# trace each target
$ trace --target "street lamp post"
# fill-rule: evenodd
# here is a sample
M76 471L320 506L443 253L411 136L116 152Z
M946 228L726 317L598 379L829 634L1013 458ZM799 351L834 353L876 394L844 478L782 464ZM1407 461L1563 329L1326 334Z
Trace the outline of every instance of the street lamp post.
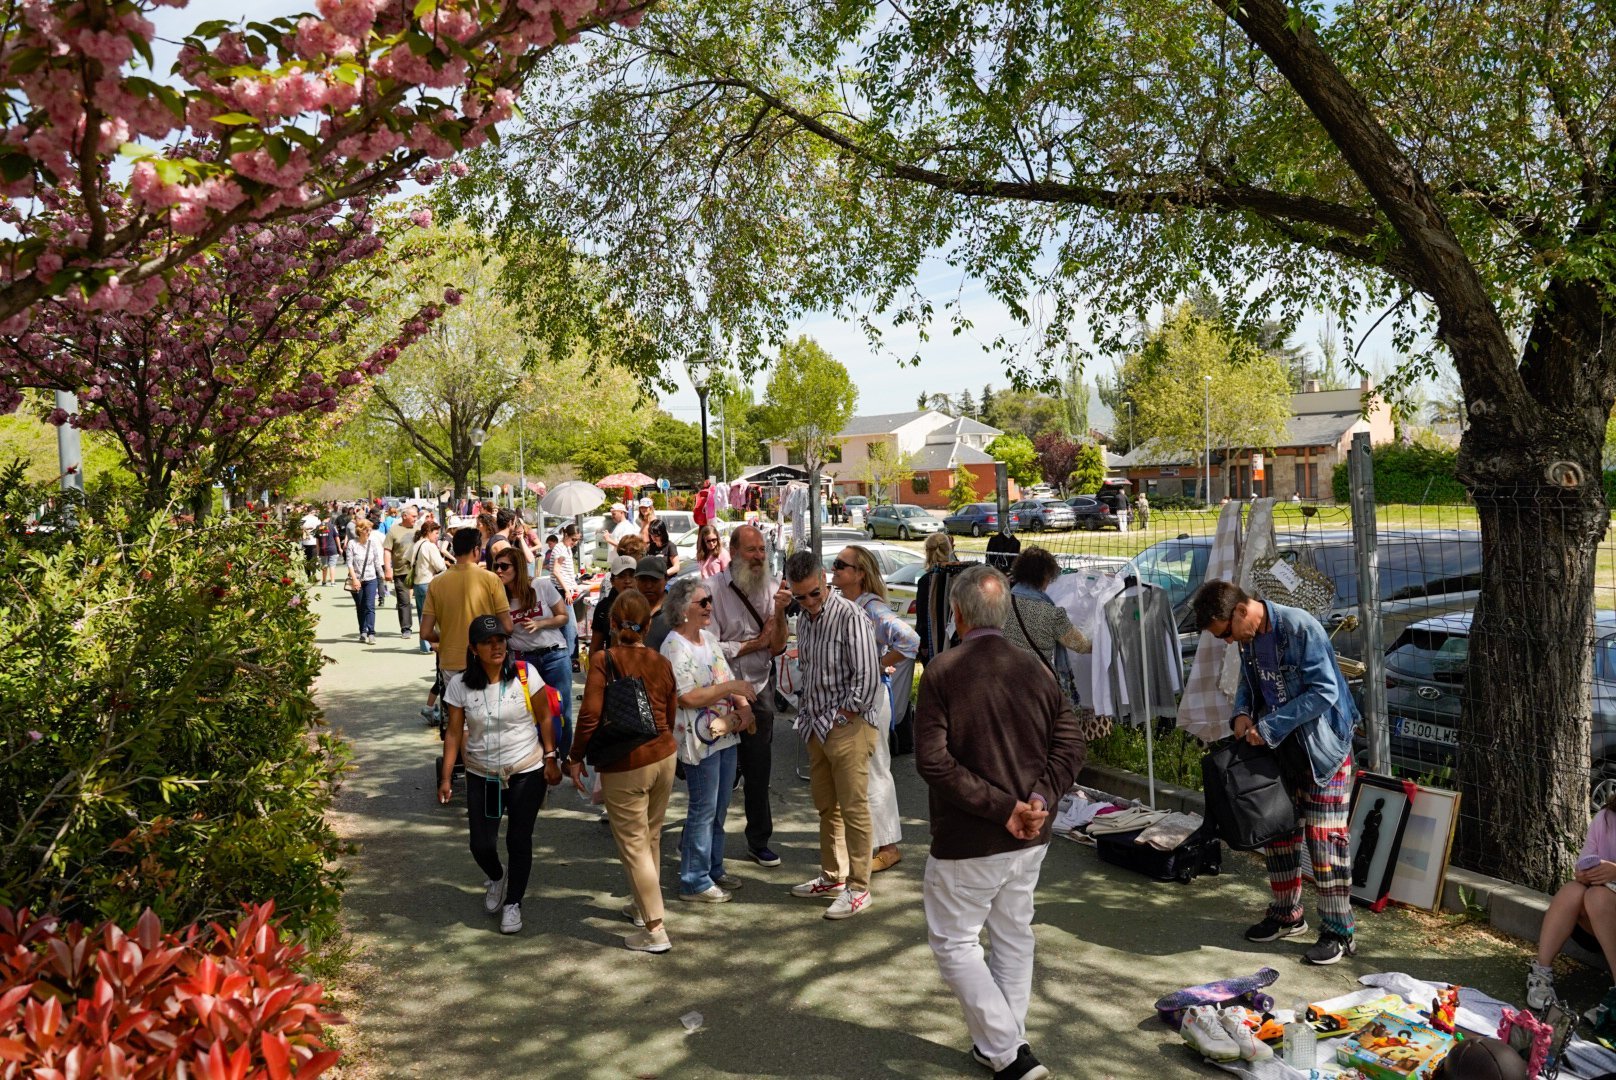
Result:
M406 473L406 489L410 491L412 498L414 494L413 475L413 457L409 457L405 459Z
M1205 424L1205 471L1204 480L1205 504L1209 509L1211 504L1210 469L1210 391L1213 378L1207 374L1204 378L1205 398L1204 410Z
M475 451L477 476L477 498L481 498L483 480L482 479L481 448L487 435L481 428L471 431L471 440Z
M384 463L386 467L387 485L386 495L391 498L392 492L391 459L384 459Z
M710 362L707 358L695 357L686 361L686 371L699 396L702 443L702 482L711 474L708 447L708 424L707 403L711 372Z

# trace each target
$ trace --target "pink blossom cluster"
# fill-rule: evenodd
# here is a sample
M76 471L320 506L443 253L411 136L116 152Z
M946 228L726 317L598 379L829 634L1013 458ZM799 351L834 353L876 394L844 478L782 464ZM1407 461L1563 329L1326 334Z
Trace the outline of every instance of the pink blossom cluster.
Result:
M122 208L116 223L102 220L99 204L68 215L79 227L31 234L45 240L48 259L0 259L0 323L27 309L41 294L66 293L51 281L64 265L118 272L128 289L167 270L241 220L295 215L334 188L389 184L429 159L441 161L486 141L491 127L509 117L530 53L575 40L580 30L616 21L632 26L649 0L442 0L417 16L417 0L316 0L317 14L274 20L275 34L246 28L188 38L177 65L189 88L160 87L143 65L154 31L146 13L161 5L183 6L184 0L138 0L116 5L86 0L23 0L0 41L0 80L20 120L0 134L5 150L32 161L33 170L0 186L0 207L53 190L100 204L111 158L127 143L145 144L174 158L166 181L148 161L130 179L131 206ZM153 252L145 240L170 235L170 245ZM206 152L177 156L180 145L200 145ZM255 136L244 145L226 143L243 130ZM422 36L434 45L417 53Z
M225 233L216 249L194 257L164 281L157 277L129 286L112 280L84 304L48 299L24 323L0 330L0 407L14 408L26 388L64 389L78 393L82 412L70 421L80 428L111 432L123 446L130 465L144 477L254 442L274 420L307 412L333 413L351 390L378 375L443 314L443 304L427 303L408 316L386 342L366 354L347 347L371 308L353 289L363 280L367 263L385 251L385 239L362 200L306 212L271 222L237 226ZM65 413L51 414L53 424L70 422ZM166 286L166 300L154 302Z

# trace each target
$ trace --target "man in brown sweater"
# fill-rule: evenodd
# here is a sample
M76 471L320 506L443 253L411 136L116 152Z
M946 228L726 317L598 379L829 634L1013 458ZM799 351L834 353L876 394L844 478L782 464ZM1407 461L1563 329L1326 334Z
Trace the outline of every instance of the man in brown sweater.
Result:
M929 662L921 681L915 724L915 766L930 790L931 849L924 875L923 893L929 940L943 978L960 1000L972 1041L971 1056L1001 1080L1038 1080L1049 1075L1025 1043L1025 1021L1033 977L1033 896L1051 833L1050 808L1067 791L1083 764L1086 751L1072 707L1039 657L1008 642L999 630L1008 612L1009 584L999 570L976 564L955 577L949 597L962 643ZM986 962L980 938L985 928L992 951L992 967Z

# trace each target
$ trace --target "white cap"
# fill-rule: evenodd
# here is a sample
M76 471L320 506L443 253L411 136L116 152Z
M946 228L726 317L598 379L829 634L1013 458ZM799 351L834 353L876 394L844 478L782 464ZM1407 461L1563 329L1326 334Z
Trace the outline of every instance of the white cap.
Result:
M641 497L638 501L638 506L648 508L653 507L653 501L648 497Z
M627 513L625 506L620 502L613 502L610 507L610 511Z

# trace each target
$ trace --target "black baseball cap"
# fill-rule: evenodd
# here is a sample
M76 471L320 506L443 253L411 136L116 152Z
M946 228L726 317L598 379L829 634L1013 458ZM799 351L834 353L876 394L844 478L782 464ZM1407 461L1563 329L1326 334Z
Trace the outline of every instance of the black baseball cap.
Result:
M491 615L481 615L472 620L468 629L469 642L474 645L488 641L495 638L505 639L509 636L503 628L497 618Z
M636 577L654 578L660 580L665 580L667 576L668 565L665 558L658 556L648 556L639 560L636 569Z

